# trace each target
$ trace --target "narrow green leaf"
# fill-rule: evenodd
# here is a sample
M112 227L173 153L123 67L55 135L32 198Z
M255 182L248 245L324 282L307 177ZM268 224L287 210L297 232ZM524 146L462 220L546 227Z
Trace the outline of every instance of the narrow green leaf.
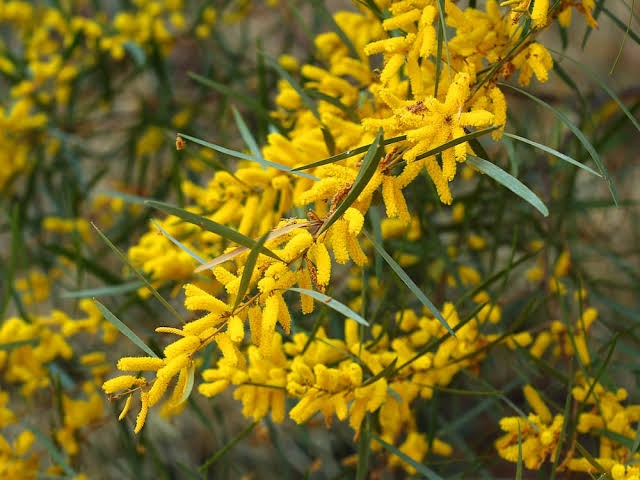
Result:
M66 474L71 477L74 477L78 475L76 471L68 464L63 455L56 447L50 439L48 438L39 430L36 427L25 421L21 421L22 425L33 433L36 439L49 454L54 462L62 467Z
M363 159L362 165L354 182L349 192L344 199L338 206L330 217L326 220L317 233L319 235L326 231L336 221L340 218L343 214L357 199L360 194L364 189L374 174L381 159L384 151L380 145L383 133L382 129L380 129L376 138L369 148Z
M394 446L385 441L373 432L371 432L371 437L379 443L386 449L393 454L399 457L414 468L419 473L424 477L430 480L443 480L443 478L423 464L410 457Z
M265 165L289 173L317 181L320 179L304 172L298 172L288 167L272 162L265 160L261 162L249 155L223 147L217 145L182 133L177 134L185 139L186 139L205 147L210 148L221 153L237 158Z
M256 420L244 429L235 437L221 449L219 450L200 467L199 471L205 471L212 465L216 462L232 448L245 437L250 433L259 422L260 421Z
M180 398L175 405L180 405L188 399L193 389L195 378L195 371L196 367L193 363L189 368L187 380L184 390Z
M504 136L515 139L524 143L526 143L544 151L553 155L567 162L585 170L599 177L602 177L602 175L589 167L584 165L572 158L552 148L547 146L523 137L506 132L501 132Z
M6 270L6 275L3 279L4 284L2 302L0 306L0 320L4 320L4 316L8 307L11 294L11 287L13 284L16 265L20 249L21 240L20 236L19 215L19 208L18 204L14 204L10 215L11 235L11 244L8 261L8 267Z
M324 16L329 23L333 31L339 36L343 43L348 49L350 53L354 58L359 59L360 57L354 45L350 39L340 27L335 20L333 15L331 13L327 8L324 1L318 0L312 0L312 4L316 10L320 12L322 16Z
M360 427L360 435L358 441L358 459L355 480L366 480L369 468L369 459L371 442L370 429L370 415L368 412Z
M472 140L490 133L499 128L498 126L494 126L475 131L458 138L449 141L444 143L443 144L417 156L416 159L417 160L423 159L437 154L457 145Z
M368 151L372 144L362 146L352 149L315 162L314 162L292 169L292 172L296 171L305 170L328 164L335 163L342 160ZM381 145L385 146L391 144L406 140L406 136L402 135L381 141Z
M36 345L40 339L38 337L29 339L4 343L0 343L0 350L9 350L23 346L28 345Z
M241 103L257 115L271 123L273 123L274 120L258 101L251 97L239 93L230 88L226 85L214 81L193 72L188 72L188 76L190 77L199 83L215 90L222 94L226 98L231 98L235 101Z
M599 473L606 473L607 471L580 443L576 441L575 446L577 449L587 460Z
M204 265L205 260L191 250L182 243L176 239L171 235L154 220L151 220L155 227L158 228L161 233L165 235L168 239L182 250L188 254L194 259Z
M631 463L632 458L635 454L640 446L640 424L638 424L635 437L630 449L629 454L627 458L627 463L628 465L630 461Z
M240 303L244 298L249 286L250 282L260 251L270 234L270 232L267 232L257 241L249 253L246 261L238 290L232 311L234 312Z
M600 77L592 70L585 65L563 53L550 48L549 50L553 53L567 59L575 64L579 67L600 85L603 90L613 99L638 131L640 132L640 124L626 106L607 83L607 82Z
M291 287L287 290L293 291L310 296L316 300L326 305L347 317L365 326L369 326L369 323L357 313L345 305L331 297L317 291L294 287Z
M66 292L61 295L62 298L91 298L101 296L115 296L132 291L134 291L144 285L142 282L136 281L123 284L83 290L77 291Z
M499 85L508 87L528 97L537 103L545 107L553 113L573 132L583 145L593 159L602 174L608 183L609 189L615 204L618 205L618 200L616 191L612 181L597 152L593 146L580 130L561 112L542 100L526 91L512 85L501 82L498 82Z
M267 167L261 151L255 139L238 111L235 107L232 107L232 111L239 131L245 143L252 153L255 160L262 165L263 170L266 170Z
M341 109L348 116L350 120L356 123L360 121L359 116L356 111L352 108L347 106L339 100L339 99L317 90L305 88L305 92L310 96L326 102Z
M131 270L144 284L151 292L162 304L166 308L182 323L184 323L184 321L178 313L151 284L143 274L129 261L128 257L121 252L102 232L93 222L91 224L102 239L121 260L124 263L128 266Z
M186 221L213 233L217 234L230 241L249 248L253 248L256 243L256 241L224 225L215 222L203 216L192 213L185 210L163 202L153 201L147 201L146 204L172 215L176 216ZM263 246L260 252L277 260L282 261L275 253Z
M113 325L124 335L147 354L153 357L158 358L155 352L150 348L128 327L119 319L105 306L94 298L94 303L101 312L105 318L107 320Z
M494 164L475 156L467 155L467 162L476 168L489 176L519 196L540 211L544 216L548 216L549 212L545 204L527 187L514 177Z
M287 81L300 97L305 106L310 110L317 119L321 121L321 118L316 104L295 79L283 68L279 65L277 61L268 56L264 53L261 54L265 60L283 79Z
M448 46L448 42L446 30L446 22L444 17L445 11L445 0L437 0L438 5L439 21L440 21L442 37L447 57L447 60L449 79L451 85L453 83L453 79L451 65L451 59L449 50Z
M455 333L448 324L440 312L419 288L411 278L406 273L402 268L366 230L361 230L370 242L371 242L375 249L389 265L392 269L411 291L432 314L448 330L451 335L455 337Z
M135 61L137 67L140 69L144 67L146 63L146 56L142 48L136 43L132 41L127 41L123 43L123 46L129 53Z

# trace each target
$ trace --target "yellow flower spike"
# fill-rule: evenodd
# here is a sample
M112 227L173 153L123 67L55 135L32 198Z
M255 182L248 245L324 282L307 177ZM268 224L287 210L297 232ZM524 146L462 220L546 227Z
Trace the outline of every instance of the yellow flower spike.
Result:
M346 210L344 214L344 218L347 222L348 226L348 231L351 235L355 235L357 236L360 232L364 223L364 217L360 211L352 207L351 207Z
M298 287L309 290L313 289L312 287L312 283L308 268L302 268L296 272ZM300 295L301 309L303 314L308 314L313 312L314 308L314 299L307 295L301 293Z
M125 390L135 385L141 385L147 381L143 378L139 378L131 375L122 375L104 382L102 388L107 394L111 394L121 390Z
M282 327L287 335L291 334L290 333L291 317L286 303L281 295L276 295L277 300L279 305L278 310L278 322Z
M141 409L137 417L134 432L136 434L140 432L146 421L147 416L149 407L149 393L146 391L141 391Z
M227 328L227 333L232 341L236 343L241 342L244 338L245 334L244 327L244 322L236 314L230 318Z
M199 349L202 343L200 338L195 335L188 335L168 345L164 350L164 354L167 359L171 359L185 353L192 354L198 349Z
M419 9L414 9L409 11L392 17L384 20L382 24L383 29L389 31L397 29L401 29L407 31L407 29L415 29L414 25L421 17L421 13Z
M171 327L157 327L154 332L160 333L164 333L173 334L181 336L185 336L187 333L183 330Z
M323 242L316 243L314 251L315 255L315 262L317 269L317 280L318 284L324 286L328 285L331 277L331 259L329 255L328 250Z
M349 256L347 244L347 233L348 227L346 221L342 218L338 219L330 229L331 235L331 244L335 259L338 263L343 264L347 263L349 259Z
M221 313L230 311L230 307L226 304L193 284L188 284L184 286L186 295L185 306L188 310L204 310L216 313Z
M532 22L534 27L538 28L542 28L546 25L547 21L547 17L549 6L549 0L534 0L534 4L531 15Z
M161 358L147 357L122 357L117 364L117 368L122 371L156 371L164 366L164 362Z
M551 413L546 405L536 390L530 385L526 385L523 389L524 396L528 402L544 424L550 424L552 419Z
M198 386L198 391L203 395L207 397L213 397L226 390L229 385L230 384L228 380L221 379L211 382L213 383L204 383Z
M272 351L272 345L275 326L278 320L280 302L276 296L271 296L266 299L262 315L260 342L260 352L264 358L270 358Z
M251 339L253 344L259 346L260 344L261 329L262 319L262 311L259 306L256 306L249 308L248 313L250 331L251 335Z
M546 351L552 340L552 337L550 333L546 331L544 331L537 335L533 345L530 348L530 353L537 358L541 358L545 351Z
M368 263L368 257L363 251L361 247L359 242L356 237L351 235L347 235L346 241L347 247L348 252L355 264L361 267Z
M384 68L380 76L380 81L383 85L388 83L397 73L402 67L405 63L405 58L403 54L393 54L385 64Z
M125 404L118 418L119 422L120 421L125 418L125 417L130 409L131 404L133 395L131 394L130 394L125 402Z

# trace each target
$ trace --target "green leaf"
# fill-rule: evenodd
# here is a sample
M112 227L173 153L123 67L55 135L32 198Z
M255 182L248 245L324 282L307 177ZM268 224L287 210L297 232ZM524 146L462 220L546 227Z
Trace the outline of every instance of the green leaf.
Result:
M39 430L36 427L25 421L21 421L22 425L33 433L36 439L49 454L54 462L62 467L66 474L71 477L74 477L78 475L77 473L66 461L63 454L58 450L51 440L50 440Z
M263 170L266 170L267 167L261 151L255 139L249 130L241 115L235 107L232 107L232 111L239 131L245 143L252 153L256 161L262 165Z
M6 270L6 275L3 279L4 284L3 291L2 302L0 306L0 320L4 320L6 311L9 304L9 300L11 296L11 287L13 284L16 265L20 249L21 239L19 221L19 208L18 204L14 204L10 215L11 235L11 244L8 261L8 267Z
M232 311L234 312L244 297L247 292L250 282L260 251L271 233L267 231L255 244L249 254L245 263L243 273L233 307Z
M244 429L235 437L221 449L219 450L200 467L199 471L205 471L212 465L216 462L232 448L245 437L250 433L259 422L260 421L256 420Z
M478 130L457 138L444 143L428 151L417 156L415 160L419 160L435 155L444 151L459 144L472 140L490 133L499 128L498 126L493 126L484 129Z
M550 147L520 136L505 132L501 132L504 136L515 139L524 143L526 143L544 151L553 155L567 162L585 170L599 177L602 177L602 175L589 167L584 165L572 158Z
M360 435L358 441L358 459L355 480L366 480L369 468L369 459L371 442L370 429L370 415L368 413L360 426Z
M0 350L9 350L23 346L28 345L36 345L40 339L38 337L29 339L4 343L0 343Z
M181 396L176 405L180 405L188 399L193 389L195 378L195 370L196 368L194 364L192 364L189 369L187 380L184 391Z
M146 56L142 48L136 43L132 41L127 41L123 43L123 46L129 53L133 58L136 64L139 69L144 67L146 63Z
M369 323L357 313L345 305L331 297L317 291L294 287L291 287L287 290L293 291L310 296L316 300L326 305L347 317L365 326L369 326Z
M171 235L164 229L154 220L151 220L155 227L159 229L159 231L163 234L173 243L188 254L194 259L203 265L206 261L203 259Z
M66 292L61 295L62 298L91 298L99 296L115 296L132 291L134 291L144 285L142 282L136 281L123 284L83 290L77 291Z
M592 70L578 61L562 53L549 48L549 51L566 59L572 62L578 66L601 86L610 97L615 101L637 130L640 132L640 125L636 119L626 106L607 83Z
M316 104L295 79L283 68L279 65L277 61L268 56L264 53L261 54L265 60L283 79L287 81L300 97L307 109L311 111L316 118L321 121L321 118Z
M146 353L152 357L159 358L154 351L150 348L128 327L119 319L105 306L94 298L94 303L108 321L118 329L123 334Z
M410 457L394 446L388 443L371 431L371 437L379 443L386 449L393 454L399 457L414 468L419 473L424 477L430 480L443 480L443 478L423 464Z
M362 146L334 155L330 157L295 168L292 171L306 170L328 164L335 163L342 160L368 151L372 144ZM381 145L385 146L391 144L406 140L406 136L402 135L381 141Z
M537 103L543 106L555 114L577 137L591 156L608 183L609 189L615 204L618 205L618 200L616 191L612 181L597 152L593 146L580 130L561 112L542 100L526 91L514 86L502 82L498 82L499 85L508 87L528 97Z
M213 221L203 216L192 213L185 210L163 202L153 201L147 201L146 204L172 215L176 216L188 222L198 226L210 232L217 234L230 241L249 248L253 248L256 243L256 241L226 226ZM263 246L260 252L277 260L282 261L275 253Z
M339 36L343 43L349 50L350 53L354 58L359 59L360 57L355 47L350 39L340 27L335 20L334 17L325 5L325 2L320 0L312 0L312 5L323 15L329 23L333 31Z
M226 98L231 98L235 101L241 103L257 115L272 124L274 120L258 101L246 95L243 95L233 90L224 84L216 82L193 72L188 72L188 76L190 77L199 83L215 90L222 94Z
M455 333L448 324L440 312L406 273L402 268L366 230L362 230L367 239L371 242L375 249L383 258L411 291L432 314L448 330L451 335L455 337Z
M376 138L369 148L363 159L362 165L354 182L349 192L344 199L338 206L330 217L326 220L317 233L319 235L326 231L336 221L340 218L343 214L357 199L368 183L375 172L384 152L380 144L384 132L380 129Z
M356 111L352 108L347 106L339 100L339 99L317 90L305 88L305 92L310 96L326 102L341 109L348 116L350 120L357 123L360 121L359 116Z
M129 261L128 257L121 252L102 232L93 222L91 224L102 239L121 260L124 263L128 266L131 270L144 284L151 292L162 304L166 308L182 323L184 323L184 321L178 313L160 294L151 284L143 274Z
M252 156L217 145L182 133L177 134L185 139L186 139L205 147L210 148L221 153L237 158L265 165L289 173L317 181L320 179L304 172L298 172L288 167L272 162L265 160L262 163Z
M447 57L447 60L449 79L451 85L453 82L450 52L449 52L447 35L446 30L446 22L444 17L445 11L445 0L437 0L438 5L439 21L440 21L442 38L446 53Z
M540 211L544 216L548 216L549 212L546 206L531 190L510 174L493 164L480 158L468 154L466 162L470 164L482 172L486 174L519 196Z

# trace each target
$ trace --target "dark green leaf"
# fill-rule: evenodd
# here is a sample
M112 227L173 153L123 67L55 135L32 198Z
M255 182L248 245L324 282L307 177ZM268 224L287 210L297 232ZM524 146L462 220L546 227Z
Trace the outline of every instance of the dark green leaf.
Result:
M561 112L542 100L526 91L506 83L499 82L499 85L508 87L524 95L553 112L578 138L593 159L600 171L607 181L613 199L616 205L618 204L618 200L616 191L612 181L597 152L593 146L580 130Z
M154 351L146 345L136 334L119 319L105 306L94 298L94 303L108 321L130 340L147 354L153 357L158 358Z
M498 167L492 163L478 157L467 155L467 162L482 172L486 174L522 198L533 206L545 216L549 214L547 207L531 190L514 177L507 172Z
M252 249L256 243L256 241L224 225L215 222L203 216L192 213L185 210L163 202L151 201L147 201L146 204L172 215L176 216L203 229L221 236L227 240ZM277 260L282 261L275 253L263 246L260 252Z
M455 337L455 333L448 324L440 312L426 296L406 273L402 268L366 230L363 230L363 233L372 244L376 250L389 265L392 269L411 291L432 314L448 330L451 335Z
M369 326L369 323L358 314L348 307L335 299L317 291L294 287L290 287L289 290L310 296L342 314L346 317L350 318L359 323L365 326Z
M266 232L255 244L249 254L245 263L243 273L238 290L232 311L234 312L244 297L247 292L250 282L259 254L259 253L269 236L270 232Z
M360 194L364 189L376 171L383 154L383 150L380 144L383 132L381 128L376 138L369 148L363 159L362 165L351 188L345 198L335 209L333 213L324 223L318 231L317 235L321 234L331 227L357 199Z
M584 165L570 157L550 147L520 136L505 132L501 133L507 137L515 139L524 143L526 143L553 155L567 162L585 170L599 177L603 176L597 172L589 167Z
M241 159L246 160L275 168L282 171L317 181L318 178L303 172L298 172L285 166L265 160L262 163L252 156L217 145L182 133L177 134L185 139L186 139L198 144L230 156Z

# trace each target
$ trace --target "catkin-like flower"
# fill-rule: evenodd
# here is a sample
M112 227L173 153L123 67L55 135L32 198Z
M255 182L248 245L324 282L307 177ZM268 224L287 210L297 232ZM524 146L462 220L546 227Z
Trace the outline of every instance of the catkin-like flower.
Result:
M160 358L148 357L122 357L117 364L117 369L124 371L157 371L164 365L164 361Z
M551 413L537 391L530 385L526 385L523 389L524 394L527 401L531 406L532 408L540 418L541 421L545 424L551 423L552 417Z
M141 391L141 409L137 417L136 423L134 431L136 434L140 432L146 421L147 416L149 407L149 393L145 391Z
M131 375L122 375L104 382L102 387L106 394L110 394L119 391L127 389L135 385L139 385L144 383L144 379L141 379Z

